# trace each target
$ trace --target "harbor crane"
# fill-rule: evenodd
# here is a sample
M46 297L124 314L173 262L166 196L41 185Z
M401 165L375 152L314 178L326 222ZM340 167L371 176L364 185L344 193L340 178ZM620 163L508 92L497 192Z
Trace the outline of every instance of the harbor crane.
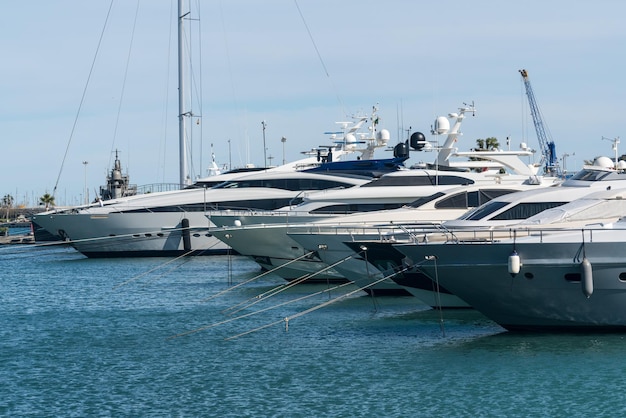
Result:
M558 174L558 159L554 142L545 128L541 113L538 106L528 76L528 72L524 69L519 70L524 83L532 117L542 155L541 164L545 164L545 173Z

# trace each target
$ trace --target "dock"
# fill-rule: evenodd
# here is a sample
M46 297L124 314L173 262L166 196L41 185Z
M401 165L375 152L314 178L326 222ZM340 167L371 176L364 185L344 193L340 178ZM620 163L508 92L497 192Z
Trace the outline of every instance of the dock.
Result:
M29 232L16 231L14 232L19 232L14 234L0 235L0 245L19 244L34 244L35 240L33 235L30 231L31 229L31 223L28 221L13 221L11 222L6 222L0 223L0 229L8 232L9 229L19 229L28 230Z
M35 242L34 238L32 234L22 234L20 235L16 235L0 236L0 245L23 244L34 244Z

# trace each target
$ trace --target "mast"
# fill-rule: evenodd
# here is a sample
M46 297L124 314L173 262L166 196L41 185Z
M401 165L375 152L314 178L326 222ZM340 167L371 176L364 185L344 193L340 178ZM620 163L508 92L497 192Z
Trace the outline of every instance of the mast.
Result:
M185 110L185 95L184 72L185 68L184 63L184 27L183 22L189 12L183 13L183 0L178 0L178 61L179 117L179 182L181 188L190 184L191 179L188 170L186 139L186 119L189 115Z

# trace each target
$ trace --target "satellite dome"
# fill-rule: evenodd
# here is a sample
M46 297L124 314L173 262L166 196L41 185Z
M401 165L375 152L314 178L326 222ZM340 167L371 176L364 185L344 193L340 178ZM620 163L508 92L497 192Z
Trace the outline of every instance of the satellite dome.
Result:
M379 131L378 131L376 135L377 142L381 145L385 144L389 141L390 137L390 133L387 129L383 129Z
M614 162L609 158L605 156L601 156L603 157L598 157L594 160L594 164L593 165L605 168L613 168L614 166Z
M441 116L436 119L435 124L435 132L438 134L447 134L450 128L450 124L448 119L443 116Z

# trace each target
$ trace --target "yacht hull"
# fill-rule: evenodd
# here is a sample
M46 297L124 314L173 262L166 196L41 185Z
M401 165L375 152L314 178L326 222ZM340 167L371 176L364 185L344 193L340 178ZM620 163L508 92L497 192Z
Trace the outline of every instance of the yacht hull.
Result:
M431 259L421 265L420 269L432 279L436 277L439 283L506 329L539 331L546 330L626 330L626 247L623 243L624 230L593 232L593 241L583 241L580 231L572 232L566 242L553 242L547 237L495 243L430 244L426 245L396 245L398 250L413 260ZM509 273L508 259L514 249L520 257L521 265L519 273L513 275ZM583 291L590 278L593 288L589 298ZM590 269L585 271L581 264L584 257L590 262Z
M390 278L386 278L376 266L369 263L364 252L358 248L352 249L343 242L350 240L350 235L334 234L296 233L292 231L289 236L303 247L309 250L316 250L321 260L330 265L344 277L369 294L382 295L395 295L406 296L410 294L404 286L400 286ZM360 234L359 239L366 237Z
M344 283L348 281L335 269L330 267L321 260L316 252L307 250L287 235L289 225L278 223L268 225L260 224L229 228L217 228L212 231L213 235L224 242L239 254L250 257L266 270L271 270L276 274L288 281L299 280L304 280L308 283L315 282L335 282Z
M153 213L63 214L45 214L36 216L36 222L51 233L58 234L77 250L87 256L93 258L118 257L176 256L183 255L212 255L229 253L230 248L213 236L210 231L211 225L203 212L157 212Z
M393 241L387 241L375 240L376 237L369 237L368 241L354 242L346 242L346 245L357 251L363 246L367 248L367 260L372 266L409 293L424 303L434 308L457 309L471 308L470 305L441 285L434 282L422 272L415 268L408 268L408 264L404 261L405 255L395 249Z

